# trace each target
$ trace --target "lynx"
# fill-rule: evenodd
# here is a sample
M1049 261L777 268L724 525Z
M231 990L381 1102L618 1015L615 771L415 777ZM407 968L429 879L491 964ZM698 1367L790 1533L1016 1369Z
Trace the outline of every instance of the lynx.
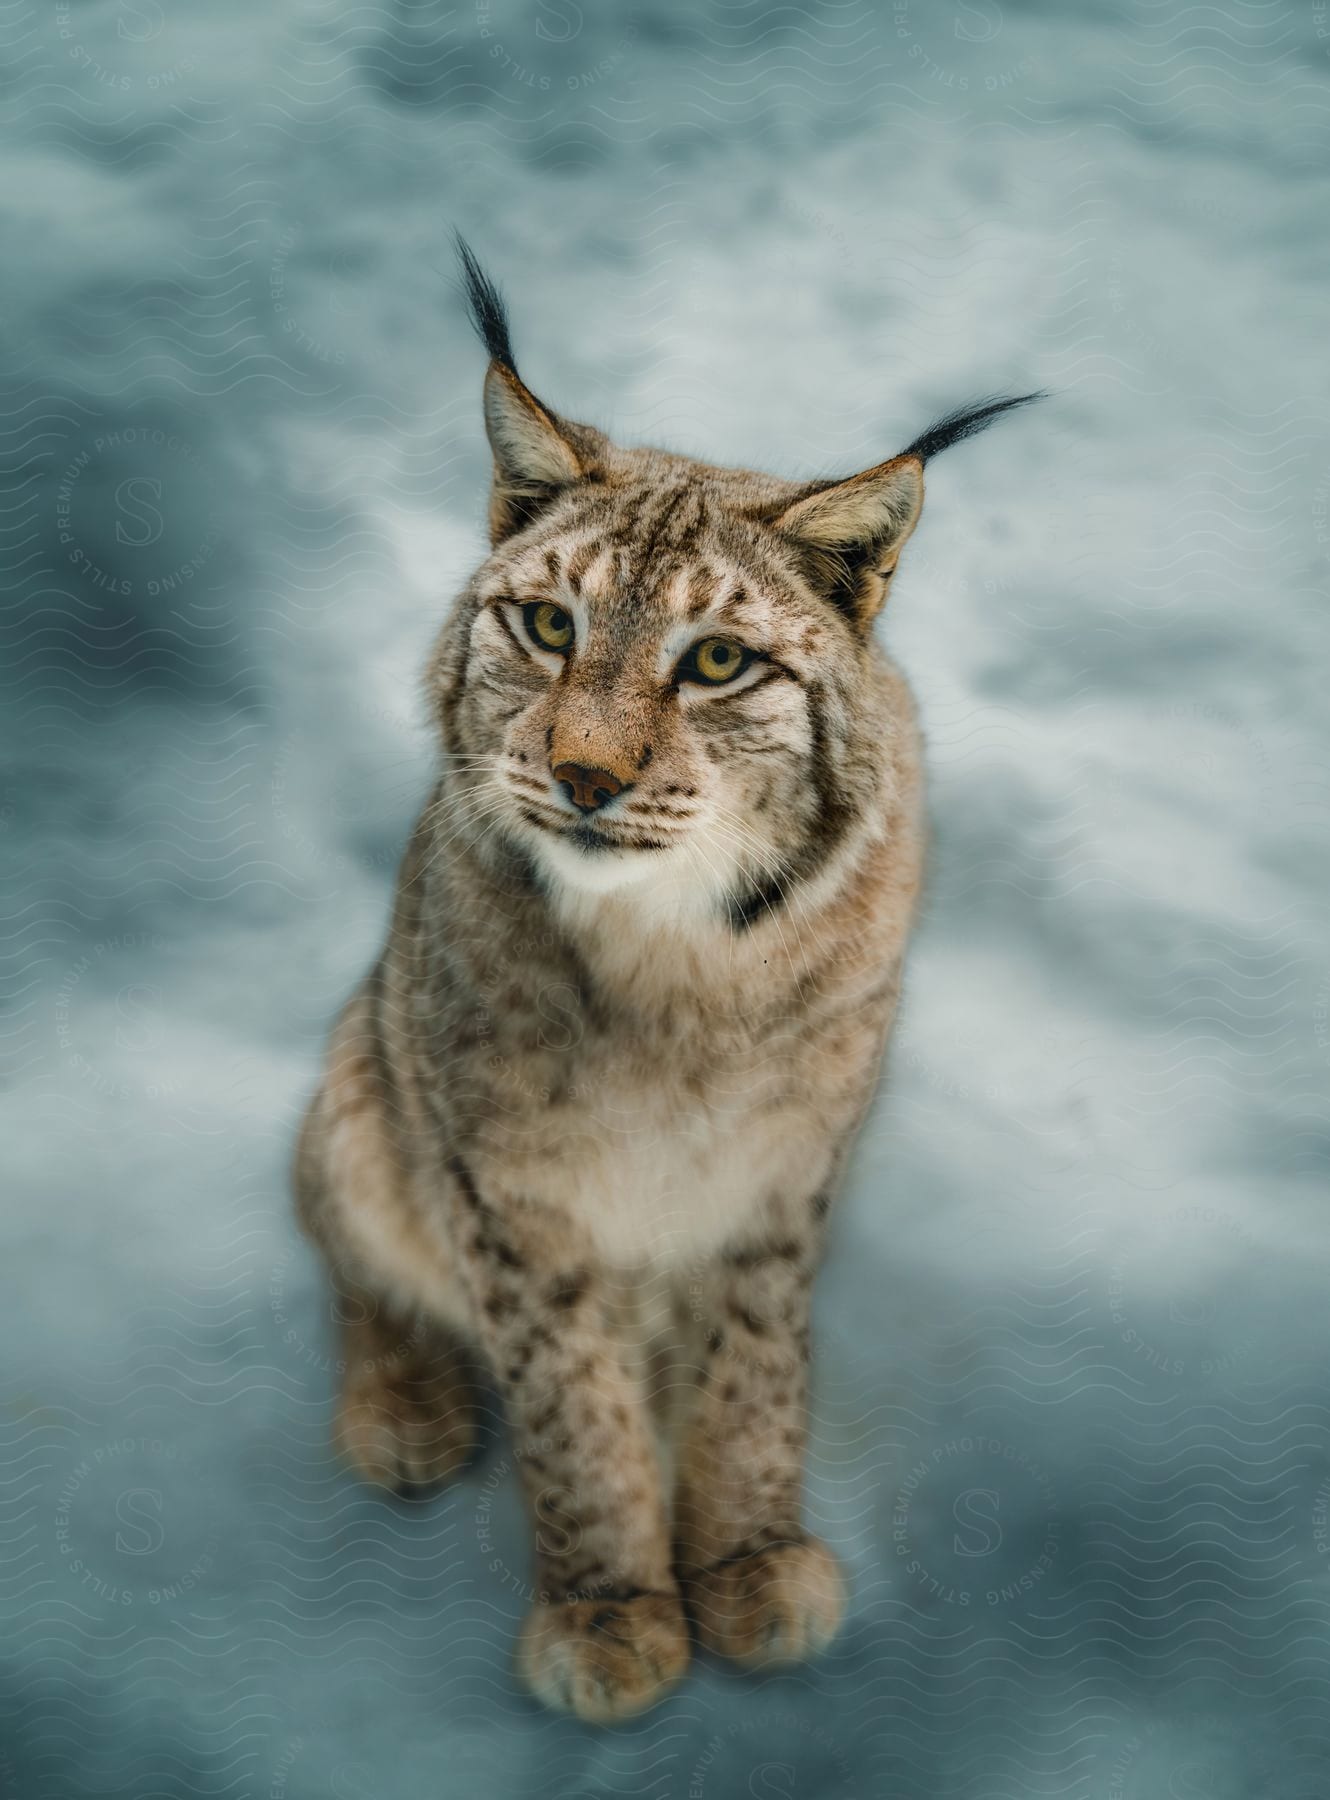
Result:
M872 1091L895 1007L923 858L919 738L909 689L872 632L921 508L925 462L1033 395L990 400L946 416L892 459L848 478L791 481L617 443L543 405L518 377L502 295L460 244L470 312L489 353L483 412L493 459L489 553L445 619L426 677L440 748L437 779L403 856L385 948L337 1021L295 1158L300 1222L359 1302L347 1316L336 1442L363 1476L408 1494L454 1476L475 1449L480 1375L498 1388L535 1528L536 1598L519 1639L518 1669L537 1698L591 1721L618 1720L653 1703L684 1675L692 1641L754 1669L815 1656L837 1632L847 1592L838 1560L802 1523L812 1292L838 1179Z

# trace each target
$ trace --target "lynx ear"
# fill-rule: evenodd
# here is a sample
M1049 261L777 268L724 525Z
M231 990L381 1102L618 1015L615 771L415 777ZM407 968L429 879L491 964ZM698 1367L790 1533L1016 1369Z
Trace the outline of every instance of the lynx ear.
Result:
M494 457L494 480L490 506L491 538L496 544L530 521L561 489L584 478L587 471L560 423L529 391L514 372L495 360L487 372L484 388L484 411L487 434Z
M807 488L771 522L796 546L808 577L865 632L882 604L900 551L917 522L923 499L923 465L942 451L977 434L1008 412L1047 397L1042 390L1019 395L993 396L953 410L934 421L896 457L843 482L823 482Z
M899 553L915 526L924 500L922 457L908 452L841 482L823 484L788 507L772 522L775 529L791 541L807 574L819 591L845 611L859 629L866 631L882 605Z
M456 240L470 318L491 357L484 388L485 424L494 459L494 481L490 504L491 541L496 544L531 521L561 490L590 476L606 440L595 429L560 419L532 394L518 375L511 345L506 308L501 293L459 234Z

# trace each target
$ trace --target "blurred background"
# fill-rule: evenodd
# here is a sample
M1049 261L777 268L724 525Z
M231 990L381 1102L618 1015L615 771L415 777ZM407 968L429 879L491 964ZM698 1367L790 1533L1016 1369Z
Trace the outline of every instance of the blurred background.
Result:
M571 0L1 0L5 244L1 847L7 868L3 1301L0 1305L0 1792L23 1800L483 1796L935 1800L1323 1800L1330 1787L1330 1352L1327 572L1330 502L1326 330L1330 29L1326 0L1045 4L987 0L573 4ZM792 474L845 473L895 452L939 409L999 388L1046 384L1056 397L943 458L881 630L917 686L930 744L934 861L888 1081L865 1132L820 1292L810 1519L846 1553L856 1593L844 1637L817 1667L755 1683L705 1661L660 1711L608 1734L539 1713L507 1669L531 1577L513 1470L503 1442L447 1495L404 1509L353 1483L329 1455L336 1307L289 1217L286 1160L331 1016L381 940L395 864L431 766L417 679L434 632L484 546L483 354L465 328L448 241L460 226L509 291L524 375L550 404L635 440Z

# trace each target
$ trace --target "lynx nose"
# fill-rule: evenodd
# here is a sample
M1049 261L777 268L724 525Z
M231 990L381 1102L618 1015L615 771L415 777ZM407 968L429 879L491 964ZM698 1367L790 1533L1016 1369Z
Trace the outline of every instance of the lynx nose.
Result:
M566 760L552 768L552 777L562 786L575 807L583 813L593 812L623 790L623 783L607 770L590 767Z

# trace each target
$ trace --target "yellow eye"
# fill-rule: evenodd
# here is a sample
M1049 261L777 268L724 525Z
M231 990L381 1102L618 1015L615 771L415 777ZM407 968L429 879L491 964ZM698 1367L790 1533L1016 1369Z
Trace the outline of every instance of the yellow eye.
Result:
M705 682L722 683L733 679L746 664L747 659L743 645L723 638L712 638L701 642L695 647L690 659L691 667Z
M529 635L541 648L561 653L571 646L574 636L574 623L568 612L551 603L530 603L523 608L523 619Z

